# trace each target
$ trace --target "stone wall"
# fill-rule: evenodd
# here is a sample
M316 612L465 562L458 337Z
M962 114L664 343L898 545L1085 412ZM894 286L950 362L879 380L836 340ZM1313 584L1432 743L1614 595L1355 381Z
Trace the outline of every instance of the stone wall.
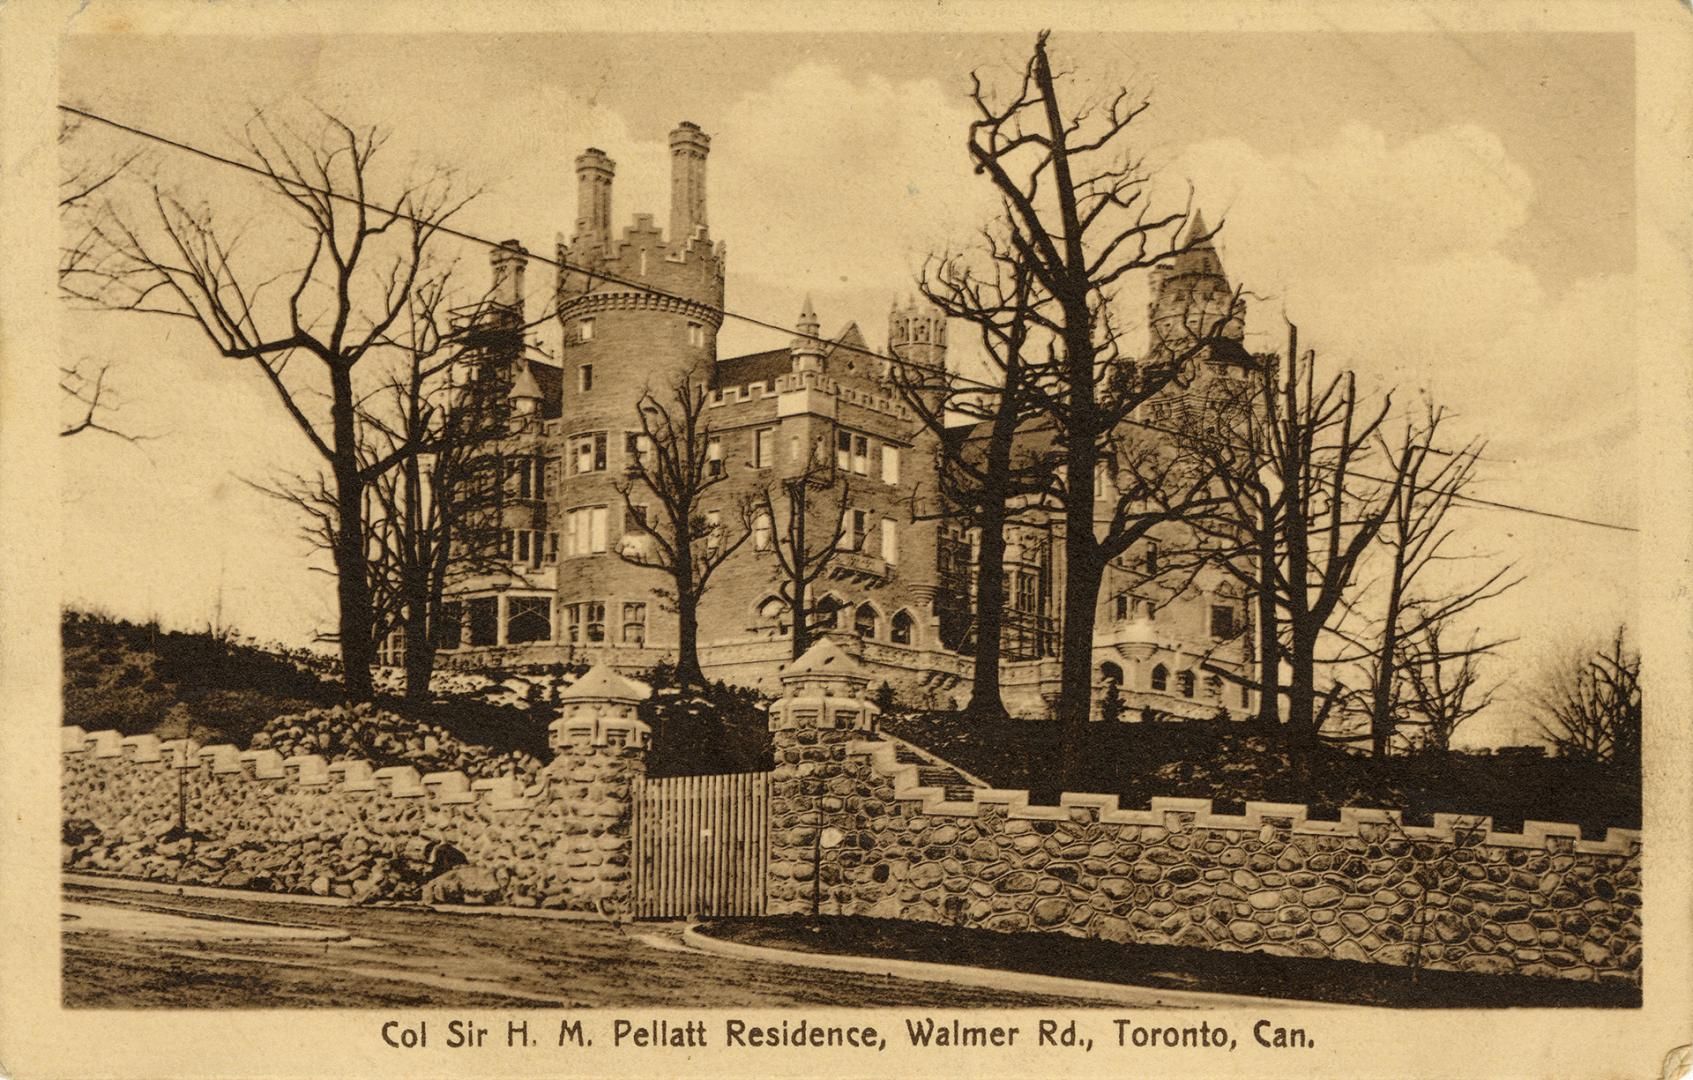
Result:
M804 671L770 712L776 763L772 783L771 912L841 914L941 922L1000 931L1053 931L1084 937L1479 972L1638 982L1641 954L1639 834L1613 829L1604 841L1581 840L1577 827L1529 822L1521 833L1496 832L1488 819L1441 815L1431 827L1404 826L1396 812L1346 808L1335 822L1310 820L1305 806L1249 803L1240 817L1213 813L1209 800L1155 799L1148 810L1120 810L1115 797L1066 794L1057 806L1029 806L1027 793L976 789L971 801L947 801L942 790L919 787L916 766L896 764L893 746L867 738L867 714L842 697L840 686L824 694Z
M196 745L189 741L63 728L62 816L66 827L61 861L66 868L183 883L377 899L475 900L618 914L631 910L629 813L634 786L644 774L647 731L628 701L597 696L592 671L565 693L565 716L553 724L553 759L527 789L511 778L469 780L460 772L420 774L412 767L373 768L365 761L326 762L316 754L283 758L273 750Z

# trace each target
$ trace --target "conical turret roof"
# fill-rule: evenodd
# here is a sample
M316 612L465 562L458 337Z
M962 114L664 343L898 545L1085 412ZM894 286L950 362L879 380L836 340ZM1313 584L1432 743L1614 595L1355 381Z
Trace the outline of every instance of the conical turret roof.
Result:
M538 383L534 377L527 361L521 361L518 372L508 393L508 398L512 400L531 399L539 401L544 397Z
M1189 219L1188 226L1180 242L1181 246L1196 245L1173 258L1171 270L1173 275L1202 275L1226 277L1212 238L1208 235L1212 232L1205 222L1202 210L1196 208Z

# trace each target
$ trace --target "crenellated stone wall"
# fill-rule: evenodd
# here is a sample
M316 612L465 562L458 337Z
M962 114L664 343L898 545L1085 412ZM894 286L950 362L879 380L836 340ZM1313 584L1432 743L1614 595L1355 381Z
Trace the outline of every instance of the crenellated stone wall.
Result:
M525 787L512 778L468 780L462 772L420 774L412 767L373 768L365 761L326 762L315 754L283 758L273 750L196 745L190 741L63 728L62 811L66 829L61 861L66 868L174 882L348 897L360 901L383 899L473 900L619 914L630 911L629 816L633 787L644 772L648 727L633 716L642 687L596 669L563 693L563 716L551 726L554 757L535 784Z
M1122 810L1113 796L1065 795L1057 806L1030 806L1026 792L975 789L969 801L949 801L941 789L920 787L916 766L898 764L893 745L870 737L872 715L848 693L858 675L845 657L828 662L832 684L823 687L816 663L785 678L789 694L770 709L775 754L770 895L773 912L858 915L951 923L1000 931L1049 931L1094 938L1502 974L1639 982L1641 955L1639 834L1613 829L1603 841L1582 840L1577 827L1528 822L1521 833L1495 831L1488 818L1438 815L1429 828L1403 824L1397 811L1345 809L1337 822L1310 820L1305 806L1249 803L1241 816L1213 813L1210 800L1154 799L1149 810Z

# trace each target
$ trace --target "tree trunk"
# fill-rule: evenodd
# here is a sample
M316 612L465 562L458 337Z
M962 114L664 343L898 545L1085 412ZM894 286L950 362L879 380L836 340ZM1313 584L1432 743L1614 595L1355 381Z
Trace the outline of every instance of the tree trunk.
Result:
M413 704L428 701L434 661L434 643L430 635L431 629L427 606L419 604L409 605L405 622L404 662L405 666L405 699Z
M372 595L368 580L363 517L363 481L359 473L355 409L350 370L342 365L331 366L332 402L331 410L335 457L332 466L337 488L337 528L333 556L337 580L338 610L338 639L342 662L344 694L349 701L364 702L374 696L371 669L374 658Z
M704 681L698 658L698 622L697 599L691 591L679 589L677 595L678 633L677 678L680 688L685 691L698 689Z
M1273 531L1266 525L1263 531L1259 555L1258 590L1258 659L1260 690L1258 721L1268 731L1273 731L1280 723L1280 673L1279 618L1274 581L1275 544Z
M805 581L806 549L806 520L807 500L803 478L790 488L790 549L794 572L790 582L792 626L792 659L798 660L809 646L810 615Z
M1291 646L1289 661L1290 676L1288 690L1289 704L1288 727L1291 744L1303 755L1315 744L1316 703L1314 690L1316 637L1315 630L1305 624L1309 621L1295 618L1292 622Z
M1066 509L1064 614L1061 647L1061 685L1057 706L1058 720L1075 730L1088 723L1091 711L1092 675L1092 653L1097 604L1103 568L1097 564L1097 549L1093 532L1092 466L1090 462L1071 464L1072 471L1085 466L1088 475L1079 492L1072 474L1069 504Z
M1000 676L1001 642L1005 596L1003 565L1005 549L1003 499L997 501L985 494L983 506L989 508L979 520L980 540L976 570L976 632L972 691L966 712L973 717L998 718L1008 715L1003 703Z

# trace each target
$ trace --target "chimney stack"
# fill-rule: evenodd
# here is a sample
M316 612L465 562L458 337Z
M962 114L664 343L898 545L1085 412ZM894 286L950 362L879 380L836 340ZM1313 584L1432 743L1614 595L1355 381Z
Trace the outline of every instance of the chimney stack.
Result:
M706 192L706 159L709 152L710 138L695 124L683 120L670 134L669 141L672 157L671 217L669 241L673 247L678 249L707 227Z
M495 304L521 312L524 302L524 273L528 254L517 239L509 239L504 241L490 252L490 261L492 276L491 299Z
M578 214L572 248L599 253L609 241L611 236L611 190L616 164L600 149L590 147L576 158L576 170L578 181Z

